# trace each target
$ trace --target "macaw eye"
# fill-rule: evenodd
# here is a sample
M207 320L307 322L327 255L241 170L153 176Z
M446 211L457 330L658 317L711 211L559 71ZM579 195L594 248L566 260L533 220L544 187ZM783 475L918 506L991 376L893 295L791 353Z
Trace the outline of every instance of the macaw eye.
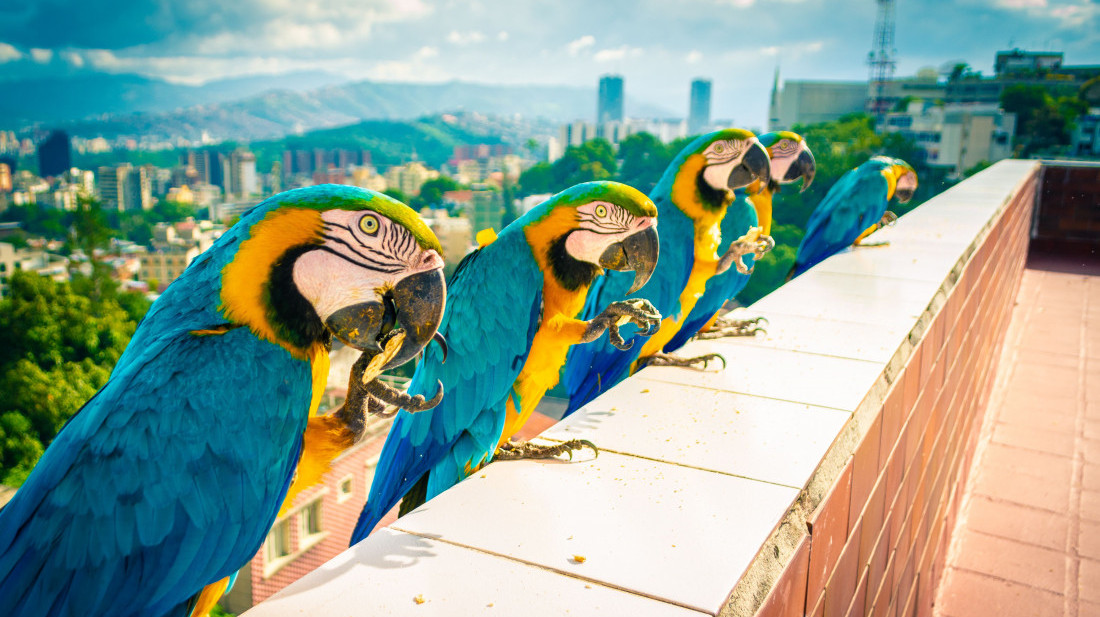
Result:
M375 235L379 229L379 220L373 215L367 214L360 219L359 226L362 231L370 235Z
M607 207L601 204L596 206L595 211L595 215L600 218L606 217L607 213Z
M716 154L720 154L724 151L724 147L722 143L716 143L714 147L714 151Z

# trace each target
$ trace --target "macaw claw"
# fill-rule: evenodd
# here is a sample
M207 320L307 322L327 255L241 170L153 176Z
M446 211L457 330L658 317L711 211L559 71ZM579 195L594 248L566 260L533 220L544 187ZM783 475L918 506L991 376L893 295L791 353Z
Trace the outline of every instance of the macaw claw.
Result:
M633 340L626 342L619 332L620 327L628 323L632 323L640 328L645 329L638 334L645 336L651 336L659 326L661 321L661 315L648 300L638 298L613 302L599 315L590 321L580 342L588 342L596 339L606 330L612 345L621 350L627 350L633 347Z
M731 265L735 267L740 274L748 275L753 272L753 268L746 266L743 260L744 256L752 254L755 260L759 260L776 246L774 239L768 235L763 235L761 227L753 227L743 236L733 242L719 261L716 273L720 274L728 270Z
M721 318L717 319L711 328L700 332L694 337L698 340L712 340L730 337L753 336L759 332L767 333L763 324L768 324L768 320L763 317L751 318L753 319L740 320Z
M898 216L894 213L890 211L886 211L882 217L879 223L880 227L892 226L898 221Z
M719 360L722 364L722 368L725 369L727 365L726 360L719 354L715 353L707 354L691 358L685 358L668 353L658 352L640 361L640 367L657 366L669 366L687 368L702 371L706 370L710 361Z
M548 459L557 457L562 454L568 454L569 460L573 460L573 452L586 448L591 449L598 458L599 450L593 443L587 440L575 439L558 444L550 445L534 444L528 441L516 442L509 442L497 449L494 455L494 460Z

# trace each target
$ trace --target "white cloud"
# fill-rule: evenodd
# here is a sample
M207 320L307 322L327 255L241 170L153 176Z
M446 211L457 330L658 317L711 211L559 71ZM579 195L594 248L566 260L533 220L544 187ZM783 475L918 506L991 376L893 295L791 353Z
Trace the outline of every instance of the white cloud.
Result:
M595 43L595 38L591 35L585 35L573 41L572 41L566 45L566 49L570 56L577 56L582 51L592 47Z
M49 49L33 48L30 51L32 59L36 62L42 64L48 63L53 58L53 50Z
M722 0L721 3L731 5L737 8L747 8L751 7L755 4L755 0Z
M425 59L435 57L437 57L439 54L438 48L431 46L423 46L412 56L416 59Z
M10 61L17 60L23 57L23 54L13 46L5 43L0 43L0 63L4 63Z
M642 55L643 49L624 45L616 48L602 49L594 54L594 59L598 62L603 62L619 60L629 57L636 57Z
M1063 27L1072 28L1076 28L1092 21L1100 14L1100 7L1093 4L1086 4L1082 5L1068 5L1050 9L1050 15L1060 20Z
M74 51L66 51L61 53L61 55L65 60L67 62L74 67L79 68L83 67L85 63L84 58L78 53Z
M1013 9L1020 9L1041 8L1046 7L1048 3L1047 0L995 0L995 5L1002 8Z
M509 38L509 33L506 31L500 31L497 36L497 39L502 42L507 41Z
M691 50L687 55L684 60L689 64L695 64L702 60L703 54L696 50Z
M478 31L460 32L456 30L453 30L447 35L446 40L451 43L457 45L465 45L483 42L485 39L484 35Z

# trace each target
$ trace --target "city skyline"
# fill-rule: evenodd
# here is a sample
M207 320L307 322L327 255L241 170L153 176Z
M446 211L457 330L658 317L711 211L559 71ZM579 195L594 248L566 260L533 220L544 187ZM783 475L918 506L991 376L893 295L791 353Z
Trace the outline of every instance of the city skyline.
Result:
M871 0L760 2L753 0L700 0L587 3L528 4L489 0L463 3L422 0L341 0L288 3L277 0L253 0L232 5L199 0L177 3L41 0L0 10L0 88L3 80L94 71L137 74L182 83L200 83L228 77L307 70L328 71L346 79L424 82L459 80L481 83L596 85L600 74L622 74L627 97L660 105L687 117L689 81L700 76L713 81L712 117L730 117L744 126L764 126L773 70L790 79L866 79L875 7ZM911 75L919 68L963 61L988 74L997 49L1064 50L1068 64L1100 63L1100 11L1095 3L1076 0L973 0L969 2L898 3L897 10L897 75Z

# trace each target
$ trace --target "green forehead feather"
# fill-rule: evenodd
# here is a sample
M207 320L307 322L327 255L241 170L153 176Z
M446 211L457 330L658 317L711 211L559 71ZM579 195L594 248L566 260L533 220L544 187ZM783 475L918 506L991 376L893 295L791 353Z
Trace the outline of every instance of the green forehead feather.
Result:
M734 140L746 140L751 139L755 136L753 132L744 129L736 128L727 128L700 136L692 144L696 152L701 152L714 142L721 140L731 141Z
M611 181L595 181L578 184L554 196L550 201L552 205L556 207L560 205L576 206L593 201L605 201L619 206L636 216L657 216L657 209L651 200L640 191L628 185Z
M432 231L416 212L403 203L384 194L356 187L341 185L320 185L285 192L270 199L272 208L293 207L324 211L338 209L353 211L369 210L384 216L409 230L422 248L433 249L442 254L442 248L438 239Z
M783 139L791 140L797 143L804 141L804 138L799 134L789 131L775 131L759 135L759 139L762 145L768 148Z

